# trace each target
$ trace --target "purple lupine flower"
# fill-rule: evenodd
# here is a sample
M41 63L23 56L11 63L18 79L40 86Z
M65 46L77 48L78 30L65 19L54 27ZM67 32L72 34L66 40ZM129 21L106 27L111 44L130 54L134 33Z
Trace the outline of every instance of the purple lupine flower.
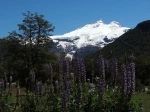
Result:
M69 74L69 63L67 59L65 62L64 60L63 72L63 76L64 88L66 92L67 90L67 94L69 94L70 93L69 88L68 81L67 81Z
M104 59L102 55L99 55L97 62L98 64L99 76L100 80L106 81L105 80L105 66Z
M127 94L127 82L128 84L127 80L127 76L126 65L122 64L121 67L121 91L122 95L126 96Z
M81 71L80 64L81 66L80 59L81 58L77 58L76 73L76 81L79 85L81 82Z
M64 91L62 94L62 112L67 112L67 109L68 97L67 91Z
M131 73L131 80L132 82L131 87L132 89L131 90L133 94L135 91L135 63L133 62L130 63Z
M130 64L127 64L127 94L128 96L131 95L131 91L132 87L131 88L132 79L131 81L132 76L130 66Z
M131 95L134 94L135 88L135 63L133 61L134 57L132 54L129 58L129 62L127 67L128 71L128 98L131 98Z
M85 70L83 69L85 69L83 64L84 64L82 59L78 57L78 53L76 52L74 57L73 60L73 64L75 76L75 80L77 89L77 98L76 96L77 104L77 111L80 111L81 100L82 96L82 86L81 81L85 80L86 79L85 74Z
M80 59L80 64L81 76L81 81L83 85L86 81L86 72L84 63L83 59Z
M134 58L133 54L129 57L130 59L130 64L131 78L131 91L133 95L135 91L135 63L133 62Z
M99 81L97 85L98 93L98 97L100 102L104 101L103 100L104 93L105 89L105 61L104 60L103 55L100 54L98 57L97 61L99 74Z
M77 91L77 95L76 99L77 103L76 101L77 107L76 106L78 112L79 111L80 111L81 104L82 94L82 84L85 82L86 78L86 74L85 70L84 63L83 59L82 59L78 57L78 53L76 52L74 57L73 60L73 64L75 76L75 79Z

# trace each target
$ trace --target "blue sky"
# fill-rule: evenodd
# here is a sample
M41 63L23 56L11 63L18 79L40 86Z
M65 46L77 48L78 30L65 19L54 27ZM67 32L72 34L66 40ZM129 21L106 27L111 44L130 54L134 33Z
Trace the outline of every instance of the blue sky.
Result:
M139 22L150 19L150 0L0 0L0 37L4 37L8 35L8 32L10 32L18 29L17 24L21 23L23 19L22 13L29 11L33 13L37 12L44 15L46 20L47 20L55 26L55 31L54 29L53 35L58 35L66 33L76 29L77 28L84 26L84 25L89 23L93 23L99 20L103 20L104 23L109 23L112 21L116 21L120 23L123 26L134 28Z

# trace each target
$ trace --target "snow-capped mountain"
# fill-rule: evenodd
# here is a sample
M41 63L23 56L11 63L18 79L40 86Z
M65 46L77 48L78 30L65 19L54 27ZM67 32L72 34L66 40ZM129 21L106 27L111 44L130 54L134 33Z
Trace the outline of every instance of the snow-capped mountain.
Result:
M51 36L50 38L52 38L54 42L55 42L57 46L56 47L58 51L64 49L67 53L68 56L72 56L73 53L77 50L78 50L82 57L88 54L96 51L108 44L112 42L117 38L129 30L131 28L126 27L122 27L118 22L114 21L108 24L106 24L101 20L94 23L92 24L88 24L71 32L67 33L66 33L62 35Z

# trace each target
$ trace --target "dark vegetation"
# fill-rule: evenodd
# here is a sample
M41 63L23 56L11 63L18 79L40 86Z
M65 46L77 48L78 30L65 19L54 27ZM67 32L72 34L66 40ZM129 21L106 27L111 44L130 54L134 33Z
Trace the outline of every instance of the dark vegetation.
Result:
M38 80L36 74L33 69L29 73L27 85L25 91L20 94L20 87L18 82L16 85L16 94L12 89L12 77L10 77L9 86L10 87L6 86L6 78L2 81L0 89L0 111L3 112L127 112L131 111L136 112L141 112L146 109L142 108L142 101L134 97L136 93L135 90L135 64L132 59L134 59L132 55L128 56L129 59L126 64L121 64L120 70L116 58L112 58L107 67L105 64L105 60L101 54L97 58L97 69L98 73L96 77L94 75L92 78L93 84L86 76L86 71L83 58L79 58L77 52L73 60L68 60L68 58L65 58L65 52L62 52L58 60L57 67L57 71L49 64L45 65L45 70L47 74L44 83L40 80ZM109 69L110 73L109 81L105 79L106 76L105 71ZM13 98L15 100L9 100ZM53 73L56 72L57 74Z
M44 73L41 68L43 68L44 64L52 62L52 65L57 58L55 54L51 51L51 47L52 47L54 43L53 42L49 37L53 31L54 30L54 26L46 20L45 20L43 15L39 15L38 13L32 13L28 11L27 13L23 13L24 18L21 24L18 24L18 31L14 31L10 32L8 36L4 38L0 39L0 77L3 78L5 74L7 77L12 76L13 76L13 81L17 81L18 80L23 84L25 83L25 79L28 75L30 70L33 69L36 73L39 79L41 79L45 78L43 74L45 74Z
M139 79L137 83L141 82L142 84L146 85L150 85L150 20L146 20L148 21L144 21L138 24L135 28L130 30L115 40L113 43L109 44L99 51L96 52L86 57L86 62L90 62L87 60L94 59L99 55L99 52L104 55L105 58L108 59L112 57L116 57L120 62L124 57L125 59L126 55L132 54L135 56L136 70L136 77ZM89 69L91 68L90 63L87 63ZM89 74L90 76L90 71Z

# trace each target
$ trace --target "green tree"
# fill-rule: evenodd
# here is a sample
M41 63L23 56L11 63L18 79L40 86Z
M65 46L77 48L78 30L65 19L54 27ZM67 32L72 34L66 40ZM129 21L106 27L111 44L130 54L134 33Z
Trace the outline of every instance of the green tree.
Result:
M20 78L20 74L21 75L23 80L28 74L28 71L33 68L34 68L38 75L42 71L38 69L41 68L42 68L43 64L48 63L53 59L51 58L55 59L56 58L54 54L54 53L51 52L51 48L53 45L53 41L49 37L54 30L54 26L46 20L44 19L44 15L40 15L37 13L32 13L28 11L27 13L23 13L24 18L21 24L18 24L18 31L14 31L10 32L9 36L4 39L3 46L3 63L4 61L5 65L9 72L8 73L18 74Z
M43 15L39 15L38 13L33 14L28 11L27 13L23 13L24 18L25 17L22 22L23 22L22 24L18 24L19 29L19 33L15 32L10 33L10 35L14 37L19 38L20 41L21 39L21 43L24 47L25 51L26 62L27 61L29 62L27 66L31 67L31 66L33 67L39 62L43 55L44 54L46 55L50 47L51 44L52 46L52 40L48 37L51 36L51 32L54 30L54 26L46 20L45 20Z

